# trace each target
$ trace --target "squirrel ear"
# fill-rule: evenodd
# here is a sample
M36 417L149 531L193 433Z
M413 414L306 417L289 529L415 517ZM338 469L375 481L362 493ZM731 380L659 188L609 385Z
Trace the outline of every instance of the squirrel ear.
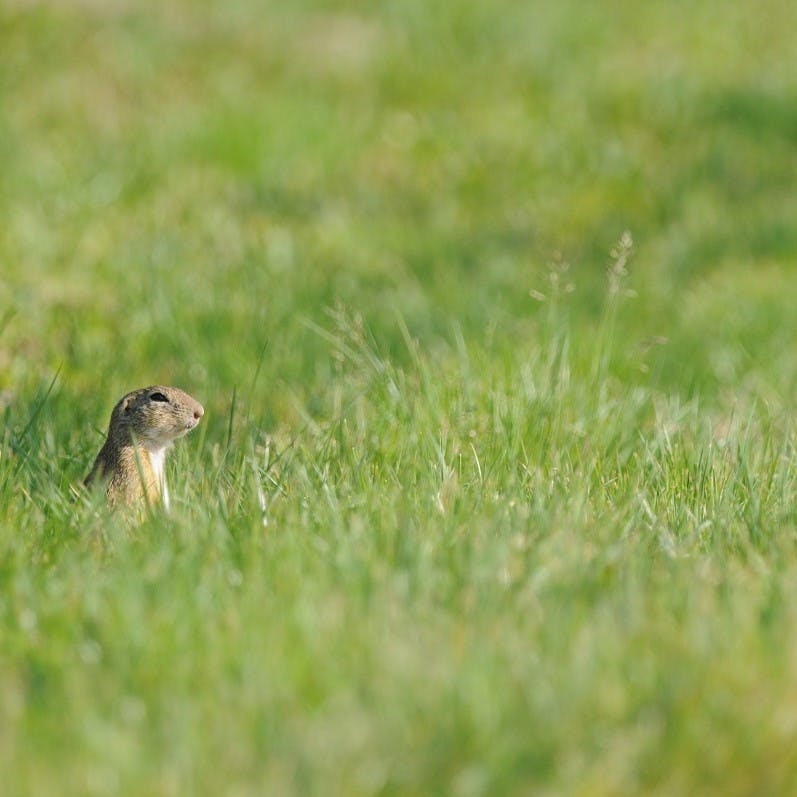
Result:
M130 401L126 398L124 401L123 405L123 409L125 413L127 413L131 410L129 405Z

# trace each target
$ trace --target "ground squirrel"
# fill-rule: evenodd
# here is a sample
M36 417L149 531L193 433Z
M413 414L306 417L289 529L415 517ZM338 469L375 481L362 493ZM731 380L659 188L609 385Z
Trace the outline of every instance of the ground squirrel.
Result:
M98 479L108 481L106 492L109 504L125 503L130 504L146 499L150 503L161 500L168 509L169 497L165 476L165 455L175 440L197 426L204 413L202 405L185 392L173 387L157 385L130 392L117 403L112 412L107 438L84 482L88 486Z

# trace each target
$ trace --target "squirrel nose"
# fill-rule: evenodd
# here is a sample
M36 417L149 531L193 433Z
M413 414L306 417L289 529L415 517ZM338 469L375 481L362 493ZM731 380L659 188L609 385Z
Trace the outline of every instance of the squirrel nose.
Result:
M198 421L204 414L204 409L201 405L197 404L194 410L193 416Z

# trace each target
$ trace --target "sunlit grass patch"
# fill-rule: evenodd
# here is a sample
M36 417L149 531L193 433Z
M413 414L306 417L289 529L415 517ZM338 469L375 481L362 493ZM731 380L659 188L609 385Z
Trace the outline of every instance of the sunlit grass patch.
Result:
M794 793L796 479L792 249L793 14L780 3L671 6L433 2L268 6L236 1L225 5L8 2L0 11L0 216L0 766L3 794L676 794ZM182 386L206 406L202 424L169 455L171 513L109 514L100 500L76 490L100 447L110 408L125 391L157 382Z

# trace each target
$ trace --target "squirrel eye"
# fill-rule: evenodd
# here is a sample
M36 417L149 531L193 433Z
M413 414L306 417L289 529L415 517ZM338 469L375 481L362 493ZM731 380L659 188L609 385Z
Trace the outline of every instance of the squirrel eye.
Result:
M168 402L168 398L164 394L160 392L155 392L149 395L150 400L154 401L163 402Z

